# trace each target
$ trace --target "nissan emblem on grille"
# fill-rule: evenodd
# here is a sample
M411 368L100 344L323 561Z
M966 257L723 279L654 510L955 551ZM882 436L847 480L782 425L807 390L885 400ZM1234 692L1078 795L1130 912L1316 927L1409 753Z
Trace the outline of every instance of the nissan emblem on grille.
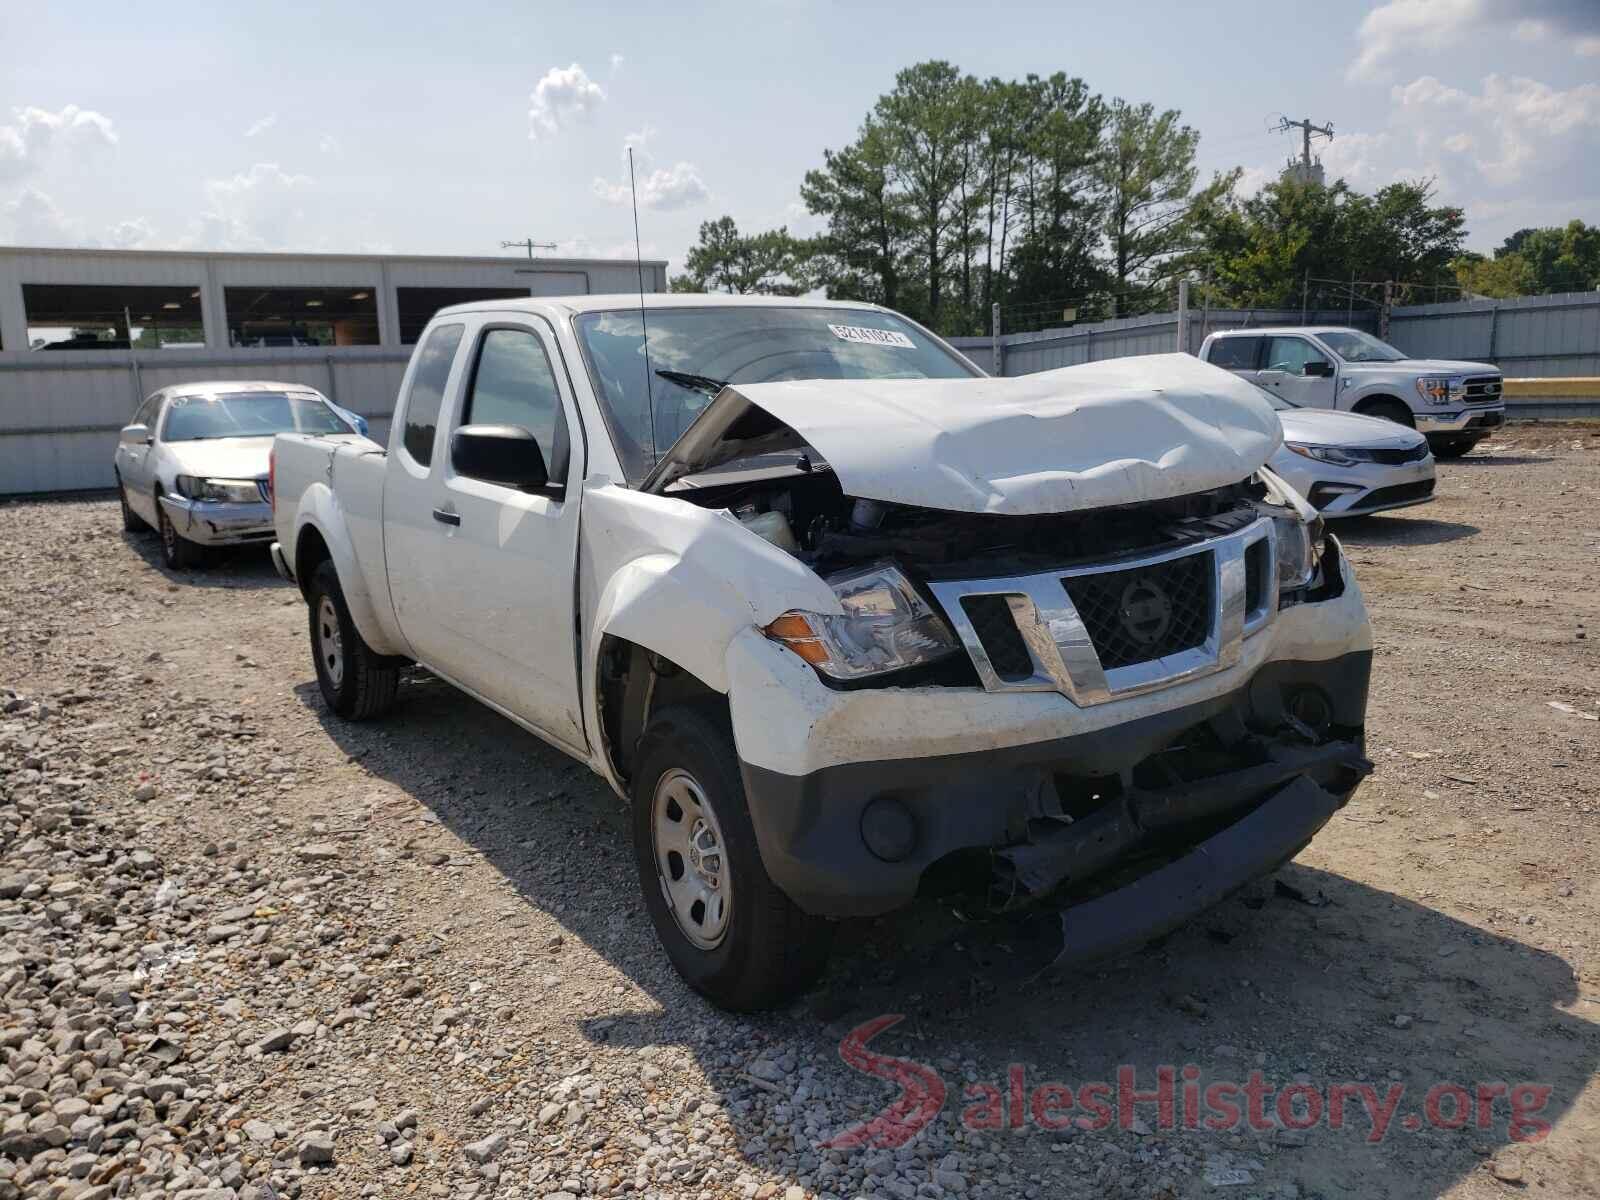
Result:
M1123 628L1131 638L1143 645L1153 644L1165 635L1172 622L1172 603L1166 592L1147 578L1135 578L1121 593L1120 615Z

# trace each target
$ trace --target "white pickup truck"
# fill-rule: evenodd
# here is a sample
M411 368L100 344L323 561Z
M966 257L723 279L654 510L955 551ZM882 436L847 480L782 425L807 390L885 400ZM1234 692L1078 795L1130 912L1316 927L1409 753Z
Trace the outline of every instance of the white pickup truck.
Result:
M690 984L723 1007L748 1010L788 1000L821 972L836 919L891 911L931 887L961 887L998 910L1060 908L1064 960L1086 960L1144 942L1293 856L1344 802L1369 767L1361 753L1372 638L1348 561L1303 500L1263 467L1281 439L1278 417L1253 387L1189 356L1165 355L993 380L925 329L878 306L767 298L655 295L489 301L442 310L427 327L404 377L387 450L363 438L280 435L273 450L274 563L306 596L317 679L328 706L347 719L375 718L394 703L401 670L415 662L594 769L628 804L645 903L668 955Z
M1399 422L1425 435L1435 459L1454 459L1467 453L1506 421L1502 373L1496 365L1464 361L1417 359L1363 331L1345 327L1306 326L1238 329L1209 334L1199 352L1200 359L1258 383L1299 408L1348 411Z

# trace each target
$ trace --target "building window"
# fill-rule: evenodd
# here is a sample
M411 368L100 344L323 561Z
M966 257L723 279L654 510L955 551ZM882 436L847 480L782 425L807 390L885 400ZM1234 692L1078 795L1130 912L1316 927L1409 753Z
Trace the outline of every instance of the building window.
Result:
M411 345L417 342L428 322L439 309L453 305L491 299L524 299L530 296L530 288L486 287L397 287L396 292L400 340L402 344Z
M22 288L29 347L36 350L102 350L203 348L204 344L199 285L130 286L126 285L25 284Z
M230 346L274 348L379 345L376 288L360 284L337 287L228 287L223 290Z

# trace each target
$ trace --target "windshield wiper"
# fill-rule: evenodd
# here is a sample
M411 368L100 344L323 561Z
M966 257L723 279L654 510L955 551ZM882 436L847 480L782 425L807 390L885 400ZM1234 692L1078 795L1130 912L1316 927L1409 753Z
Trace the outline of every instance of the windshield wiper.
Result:
M714 398L729 383L702 375L666 369L656 369L654 374L687 389L700 391Z

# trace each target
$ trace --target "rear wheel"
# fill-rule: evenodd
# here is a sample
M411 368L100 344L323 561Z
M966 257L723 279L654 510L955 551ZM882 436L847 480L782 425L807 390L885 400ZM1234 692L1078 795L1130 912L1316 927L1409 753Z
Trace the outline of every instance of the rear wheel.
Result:
M645 901L659 938L675 968L690 986L724 1009L744 1012L789 1002L818 978L825 966L833 931L831 922L802 913L770 878L761 859L726 716L701 707L676 707L656 715L640 741L632 787L634 849Z
M324 559L313 572L308 589L309 633L319 686L327 706L341 717L355 721L380 717L395 704L400 669L393 660L377 654L364 641L351 619L333 561Z
M170 569L186 569L204 564L205 559L205 548L181 536L177 531L158 494L155 503L164 560Z

